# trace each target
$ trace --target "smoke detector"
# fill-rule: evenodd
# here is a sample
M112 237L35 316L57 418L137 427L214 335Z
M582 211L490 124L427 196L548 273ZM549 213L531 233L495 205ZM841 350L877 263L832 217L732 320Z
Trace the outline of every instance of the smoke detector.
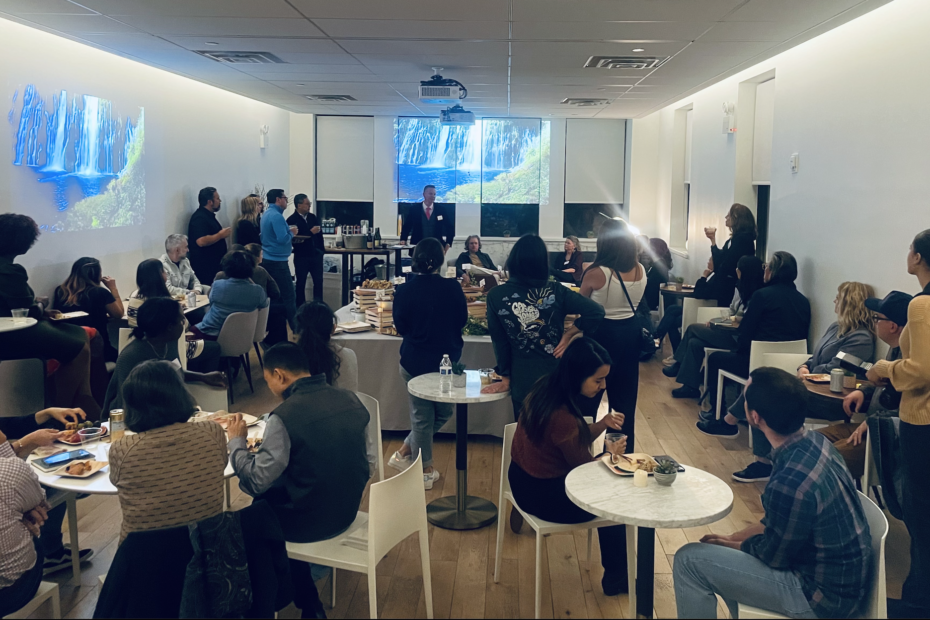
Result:
M357 101L358 100L349 95L334 95L314 94L304 96L309 100L312 101L328 103Z
M659 67L669 60L670 57L616 56L591 56L584 65L584 68L613 69L620 69L643 70L654 69Z
M565 98L559 103L567 105L572 105L580 107L589 107L606 105L610 103L610 99L588 98Z
M195 50L195 53L215 61L228 64L288 64L273 54L267 52L247 51L233 51Z

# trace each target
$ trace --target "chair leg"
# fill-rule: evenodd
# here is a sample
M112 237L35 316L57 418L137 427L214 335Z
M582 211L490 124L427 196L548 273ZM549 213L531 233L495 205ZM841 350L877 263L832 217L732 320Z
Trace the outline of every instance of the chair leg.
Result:
M336 570L337 570L334 566L331 570L331 608L335 608L336 604Z
M230 358L226 357L228 358L224 358L225 362L225 371L227 383L228 401L231 406L234 402L234 395L233 376L231 367Z
M723 400L723 388L724 380L723 376L718 373L717 386L717 393L716 412L716 416L718 420L723 418L722 406Z
M588 570L590 571L591 567L592 544L593 536L593 529L589 528L587 532L587 551L586 562Z
M261 349L258 342L254 342L253 345L257 355L258 361L259 361L261 370L263 371L263 359L261 353Z
M424 523L418 535L420 545L421 565L421 569L423 577L423 583L425 599L427 620L432 620L433 616L433 608L431 574L428 535L428 526Z
M231 487L229 478L225 478L224 480L226 509L228 512L231 508Z
M59 586L56 584L50 598L52 610L51 618L57 620L61 619L61 614L60 597Z
M250 363L248 354L243 354L240 358L242 362L251 391L254 395L254 389L252 381Z
M541 612L541 598L542 582L541 567L542 545L543 537L536 531L536 547L535 570L535 614L534 618L539 619Z
M80 551L78 529L78 519L76 507L77 495L70 492L66 501L70 543L72 555L72 565L73 575L76 579L80 577Z
M494 579L494 583L499 583L499 577L500 573L502 549L504 534L506 507L506 500L500 500L498 506L497 533ZM512 510L516 510L515 506Z
M631 618L636 618L636 564L637 552L636 548L637 540L637 527L632 525L626 525L627 552L629 605L630 605L629 612Z
M368 577L370 618L373 620L377 618L377 601L376 578L375 567L369 565L368 570Z

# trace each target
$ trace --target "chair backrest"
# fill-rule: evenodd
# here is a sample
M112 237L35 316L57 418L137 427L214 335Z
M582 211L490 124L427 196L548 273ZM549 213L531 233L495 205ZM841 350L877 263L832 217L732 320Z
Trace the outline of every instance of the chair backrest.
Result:
M267 327L270 311L270 303L268 306L258 309L257 319L255 333L253 338L253 342L262 342L265 338L267 334Z
M889 527L887 519L879 507L864 493L858 493L869 526L872 544L872 562L873 566L872 579L865 601L865 605L859 609L859 616L865 618L887 618L886 580L885 569L885 543Z
M689 326L698 322L697 312L698 308L707 307L714 307L716 304L716 300L704 300L687 297L683 299L682 322L682 335L686 331Z
M179 361L183 370L187 371L187 343L185 333L182 333L178 342L178 353ZM119 328L118 341L118 353L122 353L123 349L135 339L131 336L132 328Z
M763 366L763 355L770 353L794 353L796 354L807 353L807 340L797 340L795 341L778 342L760 341L752 341L751 346L749 365L749 372Z
M696 323L700 324L704 324L715 318L720 318L723 316L722 311L726 311L728 317L729 315L729 308L719 307L698 307L696 313Z
M421 537L428 531L426 511L425 491L423 481L422 454L418 452L417 458L411 466L400 474L386 480L371 485L369 501L369 537L368 542L369 566L372 571L379 561L394 547L414 532L421 532Z
M258 317L258 309L247 313L238 312L230 314L226 319L221 329L217 341L221 348L221 356L226 357L238 357L251 351Z
M132 335L131 337L132 328L119 328L118 343L118 353L121 353L126 346L132 341Z
M215 387L196 382L185 383L185 387L194 399L197 405L204 411L212 412L229 410L228 397L228 392L226 388Z
M19 360L7 360L0 362L0 417L18 417L33 414L38 411L45 409L45 381L46 365L42 359L32 358Z
M502 488L502 493L511 493L508 474L511 462L511 450L513 438L517 427L517 423L510 423L505 426L502 447L502 455L500 483Z
M796 373L798 367L802 365L810 356L806 353L766 353L762 355L761 366L778 368L792 374Z
M381 434L380 407L378 402L375 398L363 393L356 392L356 395L369 412L370 420L367 429L367 445L369 458L377 457L377 464L378 482L384 480L383 457L383 448Z

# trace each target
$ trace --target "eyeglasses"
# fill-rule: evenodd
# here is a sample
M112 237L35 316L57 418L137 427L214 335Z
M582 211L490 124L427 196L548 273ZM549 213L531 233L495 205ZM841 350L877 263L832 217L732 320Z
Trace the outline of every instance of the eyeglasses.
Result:
M873 313L871 316L872 320L876 322L883 321L887 321L891 322L891 319L888 319L888 318L878 314Z

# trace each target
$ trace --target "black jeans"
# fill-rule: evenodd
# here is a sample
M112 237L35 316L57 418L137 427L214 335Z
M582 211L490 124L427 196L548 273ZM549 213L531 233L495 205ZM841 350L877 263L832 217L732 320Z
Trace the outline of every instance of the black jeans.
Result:
M675 351L674 358L681 364L676 380L683 385L694 388L699 388L703 383L701 368L703 364L705 347L731 350L736 348L736 339L734 334L700 324L695 324L688 327L679 347ZM712 377L708 373L708 384L712 380L716 383L716 374Z
M323 297L323 254L317 254L313 256L295 256L294 261L296 280L296 307L298 308L307 302L305 292L308 275L312 278L313 294L313 300L322 301Z
M625 420L621 432L627 435L627 452L634 452L635 411L638 396L639 360L642 330L635 316L625 320L603 320L597 331L589 336L607 349L612 361L611 370L606 379L606 390L610 408L624 414ZM594 400L599 404L600 396Z
M683 306L679 305L666 305L664 314L654 334L655 338L660 340L667 334L673 352L678 350L682 337L681 333Z
M904 493L903 504L904 520L911 538L911 565L909 574L902 588L902 600L910 605L920 608L925 611L930 611L930 594L927 587L930 582L930 521L927 516L930 512L930 485L927 481L923 451L930 445L930 425L915 425L900 421L899 437L904 477Z
M514 497L522 510L541 519L555 523L575 524L588 522L596 518L593 514L586 512L571 501L565 491L565 477L542 479L531 476L512 461L508 474L509 480ZM626 551L626 533L624 524L598 528L602 567L607 571L617 573L625 578L627 574Z
M0 588L0 617L4 617L22 608L35 596L43 577L44 558L39 539L34 539L33 542L37 557L35 565L23 574L11 585L5 588Z

